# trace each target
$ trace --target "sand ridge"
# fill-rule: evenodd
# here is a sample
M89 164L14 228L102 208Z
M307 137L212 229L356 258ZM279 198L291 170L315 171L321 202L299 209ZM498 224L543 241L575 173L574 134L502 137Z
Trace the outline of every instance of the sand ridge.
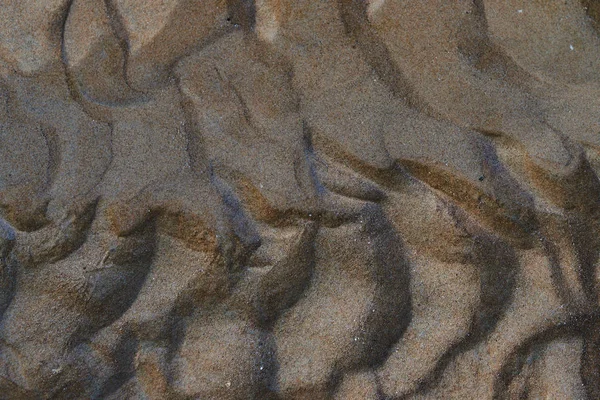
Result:
M43 0L6 0L0 11L0 399L386 399L599 398L598 273L600 246L600 103L598 7L591 1L295 0Z

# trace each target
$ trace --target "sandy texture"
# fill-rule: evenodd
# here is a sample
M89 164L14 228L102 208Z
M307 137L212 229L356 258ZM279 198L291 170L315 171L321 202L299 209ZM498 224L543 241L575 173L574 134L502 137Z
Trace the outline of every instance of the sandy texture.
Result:
M600 5L592 0L204 0L4 0L0 8L0 400L59 399L243 400L554 399L600 399Z

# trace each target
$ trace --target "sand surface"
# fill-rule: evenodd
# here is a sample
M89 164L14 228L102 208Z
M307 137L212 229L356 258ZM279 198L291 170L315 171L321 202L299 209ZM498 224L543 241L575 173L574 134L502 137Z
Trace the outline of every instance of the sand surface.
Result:
M600 4L591 0L6 0L0 5L0 400L59 399L203 400L600 399Z

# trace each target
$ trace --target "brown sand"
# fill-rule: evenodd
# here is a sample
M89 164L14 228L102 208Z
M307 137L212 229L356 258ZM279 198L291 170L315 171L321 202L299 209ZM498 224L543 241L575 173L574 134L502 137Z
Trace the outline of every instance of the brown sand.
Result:
M0 399L226 399L569 399L600 399L600 236L600 5L592 0L335 0L5 0L0 8Z

